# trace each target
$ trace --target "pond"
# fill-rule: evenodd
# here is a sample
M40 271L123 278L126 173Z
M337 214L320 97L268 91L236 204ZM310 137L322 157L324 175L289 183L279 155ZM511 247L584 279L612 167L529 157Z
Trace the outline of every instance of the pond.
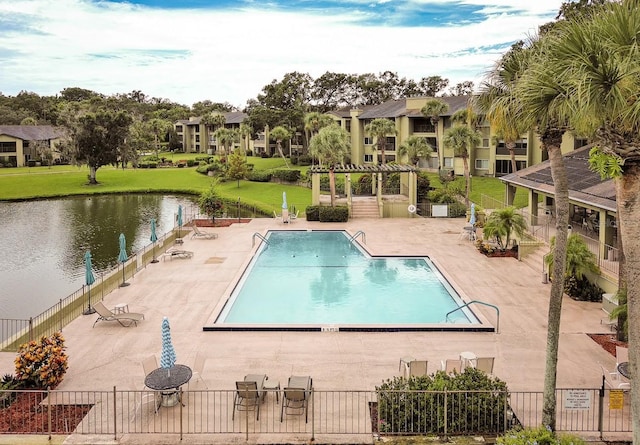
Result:
M0 260L1 279L0 288L0 318L27 318L37 315L84 285L84 255L87 250L91 251L95 275L116 265L119 251L119 233L125 233L129 255L150 243L150 219L155 218L157 222L157 233L158 237L174 228L178 206L183 205L186 217L197 210L189 197L155 195L151 194L131 194L127 195L108 195L10 203L0 202L2 253Z

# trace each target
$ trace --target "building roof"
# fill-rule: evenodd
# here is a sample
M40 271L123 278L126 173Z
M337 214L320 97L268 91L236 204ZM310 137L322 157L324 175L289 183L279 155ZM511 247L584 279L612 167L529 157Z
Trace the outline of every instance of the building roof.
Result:
M406 172L415 172L420 170L412 165L394 164L372 165L364 165L344 164L342 165L336 165L333 171L336 173L383 173ZM328 173L330 169L326 166L316 166L318 165L309 167L308 172L313 174L322 173Z
M593 145L588 145L567 153L563 157L567 172L569 189L569 198L573 201L609 211L616 212L616 198L614 181L610 179L605 180L601 179L600 175L589 168L589 152ZM551 175L550 160L538 164L499 178L506 183L540 192L550 196L554 196L554 183Z
M389 101L379 105L371 107L358 116L359 119L394 118L402 116L417 117L424 117L420 109L407 108L407 101L415 98L397 100ZM446 103L450 107L447 111L440 116L452 116L456 111L466 109L470 96L447 96L435 98ZM429 97L424 97L423 100L434 99Z
M59 138L64 136L65 132L63 128L51 126L52 125L0 125L0 135L5 135L20 139L27 141L50 140Z
M225 118L225 124L238 124L244 122L248 118L248 114L241 112L238 111L234 112L229 112L221 113ZM188 119L178 120L178 123L185 125L199 125L202 119L202 115L197 117L191 117Z

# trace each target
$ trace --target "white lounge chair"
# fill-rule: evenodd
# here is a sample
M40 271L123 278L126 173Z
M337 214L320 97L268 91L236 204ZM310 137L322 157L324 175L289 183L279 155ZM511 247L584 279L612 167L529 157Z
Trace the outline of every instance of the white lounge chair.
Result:
M631 388L630 382L626 381L617 371L610 371L602 365L600 365L603 374L605 385L611 389L615 389L630 390Z
M97 301L93 306L99 316L94 322L93 327L100 321L116 321L125 327L129 327L133 324L137 326L137 322L144 319L144 314L131 312L115 313L109 309L100 301Z
M309 402L312 392L312 378L309 376L290 376L287 385L283 390L283 396L282 400L280 421L283 421L284 414L300 414L305 413L305 422L308 422L308 410Z
M461 373L462 367L462 360L458 359L446 359L441 362L442 370L446 372L448 374L457 373Z
M197 225L193 224L192 229L193 227L193 232L191 238L211 239L215 239L219 236L218 235L217 233L213 233L205 232L200 230Z

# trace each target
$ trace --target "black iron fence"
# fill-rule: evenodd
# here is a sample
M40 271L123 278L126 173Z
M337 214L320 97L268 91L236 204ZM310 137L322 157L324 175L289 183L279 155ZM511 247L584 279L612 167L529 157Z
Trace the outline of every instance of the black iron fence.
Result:
M283 391L270 388L256 406L239 403L236 391L191 389L177 392L131 391L114 389L107 391L0 391L0 434L50 434L105 435L117 440L126 434L191 436L206 435L212 440L223 437L245 439L269 436L271 441L286 441L293 437L330 443L339 435L341 441L349 439L356 443L371 441L372 436L433 435L444 437L459 435L497 436L516 426L536 427L542 424L542 392L426 391L344 391L312 390L302 405L283 404ZM603 389L557 389L557 431L604 439L614 437L618 440L631 437L631 412L628 392Z

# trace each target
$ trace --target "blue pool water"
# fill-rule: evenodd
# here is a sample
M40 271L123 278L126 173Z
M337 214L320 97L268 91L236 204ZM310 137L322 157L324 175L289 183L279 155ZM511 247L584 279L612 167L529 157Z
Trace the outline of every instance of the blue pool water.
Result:
M424 257L371 257L343 231L270 231L231 295L215 324L322 325L396 325L441 324L446 322L446 313L462 305L463 301L429 259ZM478 323L477 318L467 308L456 312L448 322L458 324Z

